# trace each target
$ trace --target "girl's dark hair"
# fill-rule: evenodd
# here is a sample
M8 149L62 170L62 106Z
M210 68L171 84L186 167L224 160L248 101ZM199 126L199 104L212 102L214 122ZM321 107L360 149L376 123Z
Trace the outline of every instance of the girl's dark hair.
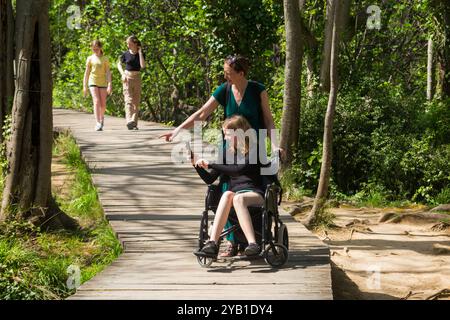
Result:
M237 54L239 55L231 55L226 58L225 61L231 67L237 72L243 72L245 77L246 76L247 76L249 69L249 60L245 57L241 55Z
M128 37L127 40L127 41L131 41L132 42L138 46L141 47L141 43L135 35L132 35Z

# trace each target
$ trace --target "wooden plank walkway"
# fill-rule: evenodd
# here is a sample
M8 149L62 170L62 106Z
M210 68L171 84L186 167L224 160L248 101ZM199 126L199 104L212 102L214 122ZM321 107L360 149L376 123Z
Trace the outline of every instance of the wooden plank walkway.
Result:
M173 145L157 138L162 132L167 132L168 128L156 123L140 121L138 131L127 131L124 119L106 116L104 132L94 132L94 115L70 110L54 109L54 125L56 129L69 129L80 147L84 158L91 170L94 183L98 189L100 200L106 216L124 248L124 253L102 272L82 285L70 299L269 299L332 299L331 272L328 247L300 224L287 214L283 212L283 221L287 224L290 237L290 259L283 269L272 269L262 260L213 263L209 269L200 268L192 252L195 248L206 187L189 164L175 165L169 159Z

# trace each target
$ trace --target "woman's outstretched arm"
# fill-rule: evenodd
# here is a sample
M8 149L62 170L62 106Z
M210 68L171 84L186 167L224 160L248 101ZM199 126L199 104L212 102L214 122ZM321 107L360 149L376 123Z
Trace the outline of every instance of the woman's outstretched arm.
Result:
M217 108L219 104L214 97L210 97L210 99L197 111L190 116L180 125L172 131L168 133L164 134L158 137L160 138L164 137L166 141L172 141L174 137L178 134L181 129L188 129L193 127L195 121L202 121L206 120L209 115Z

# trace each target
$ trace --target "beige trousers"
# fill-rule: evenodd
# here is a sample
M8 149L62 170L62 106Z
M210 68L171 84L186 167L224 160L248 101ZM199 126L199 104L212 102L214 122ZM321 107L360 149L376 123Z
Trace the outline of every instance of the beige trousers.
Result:
M141 96L141 77L140 72L136 71L125 71L125 73L127 80L126 82L123 82L123 90L125 103L126 121L128 123L134 121L137 126L138 121L138 117L139 107Z

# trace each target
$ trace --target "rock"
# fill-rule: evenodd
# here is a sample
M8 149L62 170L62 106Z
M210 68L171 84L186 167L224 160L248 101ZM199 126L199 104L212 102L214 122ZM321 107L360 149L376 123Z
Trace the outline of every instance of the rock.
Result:
M378 222L380 223L385 222L399 215L397 214L399 213L393 212L387 212L383 214L380 218Z
M432 222L436 221L437 222L444 219L448 219L448 215L443 213L428 212L406 213L400 213L388 212L380 216L379 223L385 222L392 223L402 223L419 224Z
M354 225L360 222L361 221L357 219L353 219L353 220L345 225L347 227L353 226Z
M312 209L312 204L305 204L301 203L303 204L297 204L291 207L289 211L289 214L292 216L297 215L295 214L303 213Z
M312 203L314 202L314 198L308 197L307 196L303 196L302 199L304 203Z
M450 253L450 246L440 244L436 243L437 244L433 244L433 253L437 255L449 255Z
M356 225L366 225L370 223L371 222L367 219L361 220L357 219L353 219L353 220L345 225L347 227L353 226Z
M448 229L450 226L450 224L449 224L445 222L440 222L436 224L431 227L431 230L437 232L443 231Z
M431 212L436 211L445 211L450 212L450 204L442 204L430 210Z

